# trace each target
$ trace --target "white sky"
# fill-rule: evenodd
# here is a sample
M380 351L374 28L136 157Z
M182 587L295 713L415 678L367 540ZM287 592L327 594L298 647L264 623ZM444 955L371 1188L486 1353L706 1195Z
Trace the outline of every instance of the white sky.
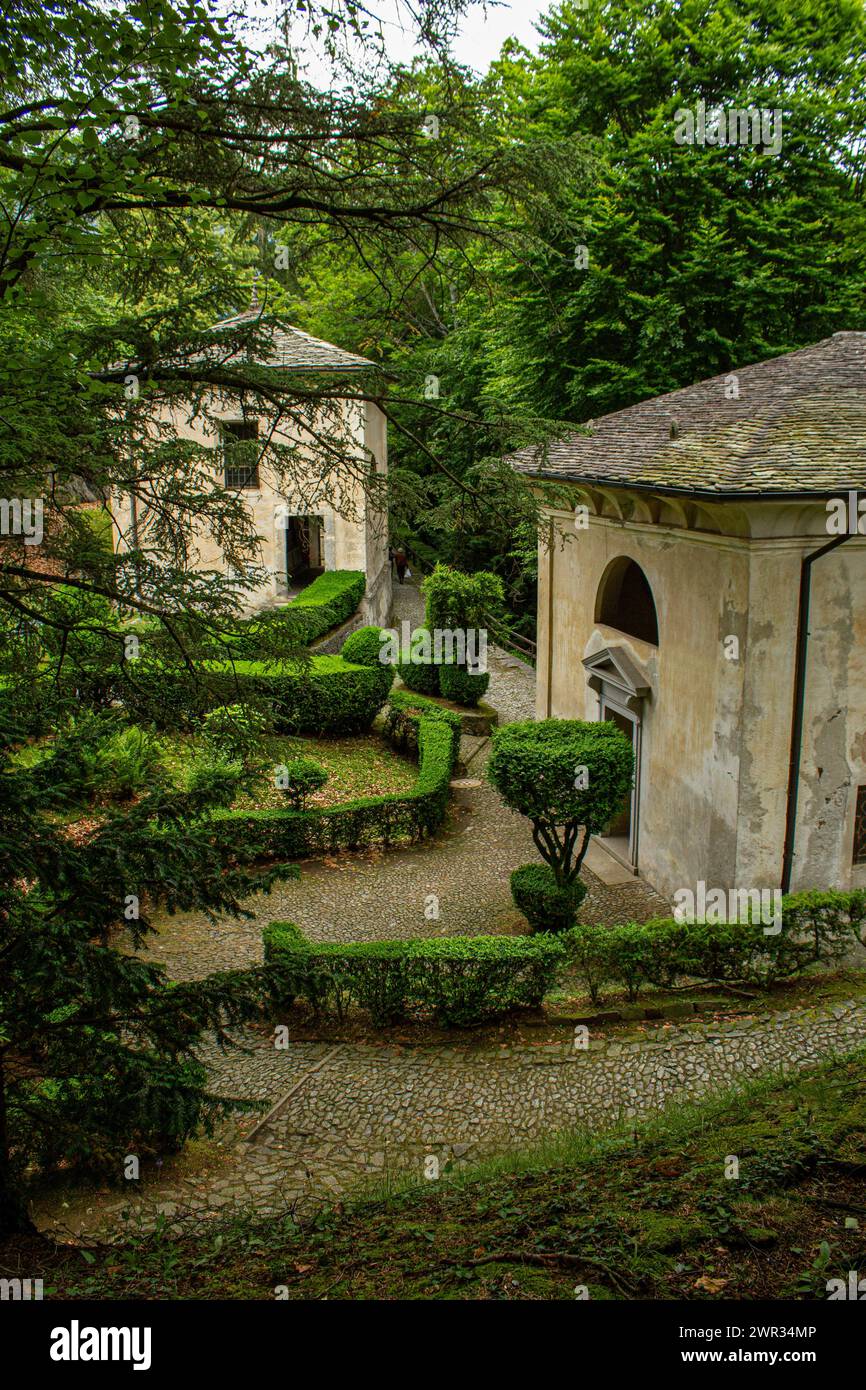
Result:
M491 5L476 0L462 20L459 34L452 48L452 54L456 61L482 72L498 57L504 40L513 36L534 52L538 47L538 36L533 26L538 17L551 7L552 0L509 0ZM368 7L381 18L387 38L388 55L392 62L409 63L417 52L410 20L399 0L368 0ZM297 47L296 51L302 74L315 85L330 86L333 76L332 70L319 45L306 37L302 22L296 20L292 27ZM258 32L258 38L247 35L255 47L266 41L267 31L277 24L283 8L278 0L261 0L247 10Z

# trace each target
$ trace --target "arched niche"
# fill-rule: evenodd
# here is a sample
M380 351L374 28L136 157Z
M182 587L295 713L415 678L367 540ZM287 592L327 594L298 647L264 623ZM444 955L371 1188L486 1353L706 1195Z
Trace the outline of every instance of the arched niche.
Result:
M650 585L639 565L628 556L619 556L608 564L601 579L596 596L595 621L658 647L658 621L655 603Z

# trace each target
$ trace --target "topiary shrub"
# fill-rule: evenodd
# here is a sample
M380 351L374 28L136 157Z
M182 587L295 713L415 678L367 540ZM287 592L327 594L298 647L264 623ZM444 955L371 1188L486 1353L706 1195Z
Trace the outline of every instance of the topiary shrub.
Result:
M620 808L632 785L633 753L630 742L612 723L554 720L515 722L494 732L487 775L507 805L527 816L532 822L534 841L543 859L550 865L557 886L566 887L576 881L591 835L603 829Z
M203 721L203 736L205 741L220 757L233 761L245 762L256 752L267 729L268 721L265 713L249 706L235 704L218 706L205 715Z
M306 810L307 797L323 786L328 781L328 773L311 758L301 757L279 767L276 774L276 786L283 791L293 810L300 811Z
M522 866L511 874L510 883L513 900L521 912L525 915L532 930L538 932L565 932L574 925L577 911L587 892L585 885L578 880L564 887L557 884L552 869L546 865L533 863Z
M333 1011L342 1019L352 1003L368 1011L375 1026L385 1026L413 1013L430 1015L447 1026L470 1027L518 1008L538 1008L566 961L565 947L551 937L486 936L384 941L351 944L307 942L293 924L274 922L263 931L265 968L273 1005L286 1008L297 997L304 997L317 1012Z
M422 650L425 645L432 650L432 642L426 629L420 627L411 634L409 650L404 650L397 665L397 671L404 684L411 690L424 695L435 696L440 693L440 665L433 660L432 653L428 659L422 659ZM428 639L425 644L424 637Z
M439 668L439 682L441 693L445 698L457 704L468 707L475 707L483 697L489 684L490 677L488 672L477 674L470 673L466 667L453 663L443 663Z
M349 635L342 646L340 654L347 661L360 665L378 666L381 662L382 645L387 636L377 625L361 627Z
M423 580L422 587L426 605L425 622L430 630L477 630L486 629L488 617L496 617L501 613L504 602L504 592L502 580L492 572L480 571L470 574L460 571L438 562L432 572Z

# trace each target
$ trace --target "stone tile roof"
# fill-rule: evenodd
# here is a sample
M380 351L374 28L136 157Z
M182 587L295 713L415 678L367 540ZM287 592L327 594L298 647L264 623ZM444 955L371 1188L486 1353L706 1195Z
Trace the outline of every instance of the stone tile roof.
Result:
M545 478L604 483L649 490L722 496L756 496L794 494L827 495L848 488L866 488L866 332L841 332L812 346L639 403L591 422L588 434L576 433L543 448L531 446L516 452L510 460L517 471ZM725 386L736 375L739 397L728 400Z
M222 320L212 326L211 332L250 329L252 335L268 342L267 355L257 359L257 365L301 372L362 372L376 369L376 364L370 360L313 337L293 326L264 315L259 307L254 307L244 312ZM242 347L231 357L245 358L246 352Z

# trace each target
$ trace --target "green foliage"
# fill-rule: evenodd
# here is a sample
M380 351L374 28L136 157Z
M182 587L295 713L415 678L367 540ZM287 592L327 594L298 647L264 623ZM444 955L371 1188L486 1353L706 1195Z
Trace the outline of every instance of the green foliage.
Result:
M278 732L343 735L367 730L387 698L394 674L391 665L363 666L350 663L341 656L313 656L304 664L267 661L238 660L233 662L205 661L188 679L174 682L171 702L159 697L165 687L166 673L159 664L134 663L135 686L127 685L123 696L130 707L147 711L160 728L196 728L205 710L219 705L240 703L255 709L272 711L273 728Z
M291 654L297 649L308 645L352 616L360 605L365 593L366 579L363 571L328 571L319 576L288 604L256 615L241 626L239 634L223 637L223 644L230 647L234 656L253 659L262 656L278 656L282 653Z
M268 721L266 715L253 707L239 704L217 706L206 714L202 722L202 732L204 740L219 755L229 761L246 761L255 754L268 727Z
M278 782L293 810L305 812L307 797L323 786L328 781L328 775L323 767L310 758L303 757L291 761L279 770Z
M361 798L331 808L300 811L221 811L212 821L212 838L229 853L233 844L241 841L249 854L282 862L345 849L353 850L405 840L415 841L433 833L443 821L448 805L450 781L459 744L459 718L436 706L420 710L403 707L398 700L402 692L393 692L386 722L386 731L397 745L417 752L419 760L418 776L413 790L407 794Z
M483 697L488 687L490 678L489 672L476 674L455 663L445 662L439 666L439 677L440 689L443 697L467 708L476 706Z
M384 734L395 746L405 751L417 753L421 722L433 721L445 725L450 731L452 751L452 762L456 761L459 750L461 731L460 715L446 709L435 701L414 692L395 690L390 695L385 719Z
M583 924L573 928L565 937L572 963L595 1003L604 985L624 987L633 1001L644 984L666 989L690 980L744 984L764 989L816 966L839 964L858 942L863 945L866 916L866 890L843 893L814 891L789 895L782 899L781 930L777 932L756 920L730 923L686 922L674 918L610 927Z
M263 933L266 968L271 972L274 1002L283 1005L304 997L317 1012L334 1011L342 1019L351 1004L367 1010L375 1027L386 1026L414 1013L427 1014L447 1026L469 1027L520 1008L538 1008L566 959L565 949L552 938L481 936L349 944L307 943L291 923L272 923Z
M109 706L115 692L114 672L122 656L123 642L117 611L105 596L71 588L57 595L51 616L59 626L39 625L43 654L39 678L49 703L53 694L56 708L63 702L68 708L84 706L97 709Z
M426 600L425 618L426 626L431 630L451 630L486 629L488 617L500 615L504 601L504 593L501 578L489 572L464 573L439 562L422 583L422 590Z
M33 783L56 805L81 805L99 800L124 801L162 780L158 745L150 734L134 726L123 726L114 714L100 714L86 711L65 721L55 737L45 744L42 753L32 767Z
M553 870L557 884L564 886L576 879L591 835L602 830L622 804L630 788L633 772L633 751L627 738L611 723L547 719L512 723L494 732L487 775L508 806L531 818L536 848ZM576 850L578 832L584 830L580 848Z
M290 870L251 873L246 846L234 842L230 858L216 846L210 829L214 808L228 805L237 795L239 776L216 771L182 792L153 782L138 800L119 809L108 803L83 838L70 836L55 811L77 793L70 781L76 749L85 753L85 770L93 747L111 761L108 777L95 783L89 771L76 782L78 789L125 794L138 780L137 768L150 765L152 746L137 730L111 729L108 719L83 715L84 738L71 729L31 767L10 759L0 780L0 917L5 967L0 982L0 1079L8 1121L0 1136L0 1226L22 1222L14 1193L29 1162L106 1164L119 1174L122 1155L180 1143L194 1127L233 1107L210 1095L194 1050L204 1033L253 1016L260 1003L255 971L168 985L164 970L143 954L154 907L249 916L241 901Z
M406 688L424 695L438 695L440 691L440 668L433 658L431 641L429 659L424 659L424 636L430 641L430 634L426 628L420 627L411 633L409 649L402 652L397 667L397 671Z
M517 907L526 917L532 930L538 932L563 932L573 926L577 911L587 892L585 885L578 880L563 886L558 885L551 868L547 865L534 863L525 865L513 871L510 878L512 897Z
M340 654L344 660L360 665L369 665L374 666L382 664L380 659L382 650L383 632L377 625L361 627L348 635L341 648Z

